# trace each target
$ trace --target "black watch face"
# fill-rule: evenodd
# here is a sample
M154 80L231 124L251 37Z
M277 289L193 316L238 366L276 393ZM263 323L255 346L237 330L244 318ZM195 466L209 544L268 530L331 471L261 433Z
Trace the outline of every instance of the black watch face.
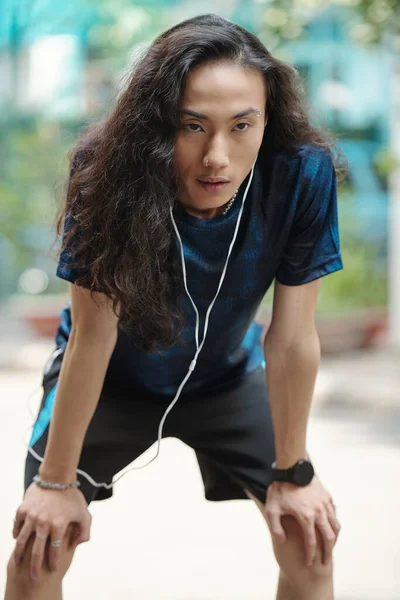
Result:
M298 485L308 485L312 480L314 475L314 471L313 467L311 463L307 461L299 461L294 468L293 474L293 478L294 482Z

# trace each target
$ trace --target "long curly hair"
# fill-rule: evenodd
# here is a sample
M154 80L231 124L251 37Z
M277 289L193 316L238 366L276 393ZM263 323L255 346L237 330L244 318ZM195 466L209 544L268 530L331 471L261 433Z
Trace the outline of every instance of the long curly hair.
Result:
M175 344L183 328L183 315L178 303L182 280L175 236L169 213L177 200L177 178L173 168L174 142L180 123L179 109L186 79L190 70L198 65L223 60L248 68L256 69L264 75L267 87L267 104L268 126L260 149L266 159L283 150L294 148L303 143L312 143L327 150L332 156L338 180L346 173L346 160L337 146L333 132L311 125L302 81L295 68L273 57L257 37L237 24L213 14L207 14L181 22L160 35L134 65L112 107L104 117L86 127L69 153L71 169L66 198L56 218L56 234L63 237L60 253L69 252L69 267L76 270L75 284L106 294L119 318L119 327L131 335L144 351L149 352Z

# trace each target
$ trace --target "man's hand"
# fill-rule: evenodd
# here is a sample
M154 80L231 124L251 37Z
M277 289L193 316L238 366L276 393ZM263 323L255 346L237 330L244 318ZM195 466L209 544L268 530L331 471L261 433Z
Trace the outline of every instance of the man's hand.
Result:
M304 487L284 482L274 482L268 487L265 508L265 516L269 525L272 535L276 537L283 543L287 537L281 523L281 516L286 515L291 515L297 519L304 533L306 561L311 566L316 556L317 543L315 527L319 528L324 541L324 563L328 564L332 558L332 550L336 542L339 531L341 527L336 517L335 508L330 494L325 490L317 476L315 474L311 483Z
M77 489L72 489L61 491L41 489L36 483L32 483L27 490L22 504L17 511L13 532L13 536L16 541L14 553L14 561L16 565L21 564L30 535L35 534L35 539L32 550L30 569L31 579L38 579L45 559L50 570L57 570L61 559L62 546L70 547L90 540L91 516L88 510L86 501L81 491ZM66 539L66 533L70 524L74 525L76 535L71 539ZM61 545L53 546L47 541L60 541Z

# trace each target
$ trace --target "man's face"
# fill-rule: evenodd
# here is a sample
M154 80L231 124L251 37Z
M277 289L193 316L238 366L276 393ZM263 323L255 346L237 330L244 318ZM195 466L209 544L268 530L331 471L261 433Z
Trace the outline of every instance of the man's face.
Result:
M198 217L211 218L221 213L225 204L229 201L250 171L258 153L263 138L266 121L265 109L266 103L266 87L263 75L259 71L245 69L228 62L220 62L200 66L192 70L188 76L181 104L181 127L175 139L175 168L178 175L179 187L179 200L187 211ZM207 178L225 182L217 185L204 182Z

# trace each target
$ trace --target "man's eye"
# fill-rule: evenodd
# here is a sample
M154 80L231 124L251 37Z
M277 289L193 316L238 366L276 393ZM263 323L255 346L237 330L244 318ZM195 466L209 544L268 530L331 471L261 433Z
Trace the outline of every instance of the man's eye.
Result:
M184 129L191 132L197 132L202 130L200 126L200 125L194 123L190 123L188 124L184 124Z
M235 128L238 128L238 131L242 132L247 131L247 130L250 126L250 124L249 123L241 122L236 125ZM245 127L242 127L243 126Z

